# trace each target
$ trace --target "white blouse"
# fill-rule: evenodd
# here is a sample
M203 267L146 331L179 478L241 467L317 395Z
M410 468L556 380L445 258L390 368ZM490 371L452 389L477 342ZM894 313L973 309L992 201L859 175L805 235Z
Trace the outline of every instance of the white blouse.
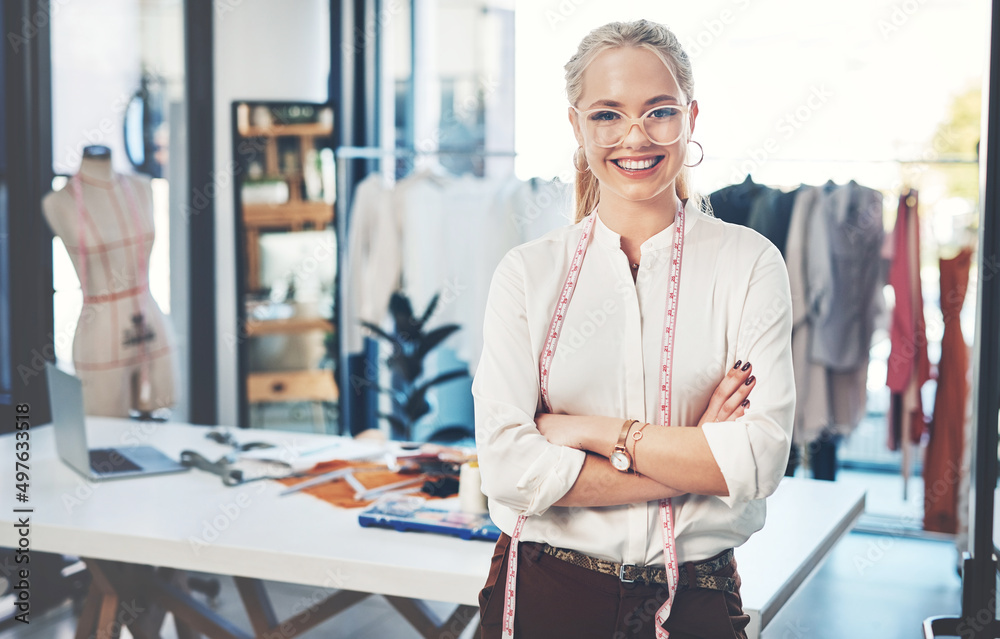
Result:
M764 525L765 498L774 491L783 476L789 452L795 401L790 334L792 324L788 274L779 250L758 232L705 215L688 199L675 342L671 425L695 426L719 382L737 360L750 361L757 380L746 415L734 421L703 424L703 431L728 486L728 497L686 495L673 499L678 561L700 560L741 544ZM663 543L656 501L608 507L566 507L552 506L573 486L585 459L584 451L549 443L535 427L534 414L541 409L538 360L556 303L582 229L582 221L552 231L508 251L496 269L490 287L484 324L484 348L473 382L477 445L484 491L494 523L510 536L519 513L528 515L520 539L552 544L616 562L662 565ZM618 235L598 217L550 369L549 390L553 413L610 416L659 423L658 372L673 224L641 244L641 262L635 283Z

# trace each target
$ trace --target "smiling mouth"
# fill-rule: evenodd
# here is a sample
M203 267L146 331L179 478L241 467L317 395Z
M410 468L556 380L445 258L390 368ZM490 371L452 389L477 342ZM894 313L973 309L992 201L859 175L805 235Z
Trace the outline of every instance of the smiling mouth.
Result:
M612 160L618 167L626 171L641 171L649 169L657 165L663 160L663 156L657 156L655 157L641 160L621 159Z

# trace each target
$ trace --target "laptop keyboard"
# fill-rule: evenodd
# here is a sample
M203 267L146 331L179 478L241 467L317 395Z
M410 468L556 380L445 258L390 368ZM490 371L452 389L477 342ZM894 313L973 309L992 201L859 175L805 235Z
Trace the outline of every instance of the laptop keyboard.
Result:
M102 474L110 474L119 472L134 471L141 470L141 467L126 458L114 449L94 449L89 451L90 457L90 466L96 472Z

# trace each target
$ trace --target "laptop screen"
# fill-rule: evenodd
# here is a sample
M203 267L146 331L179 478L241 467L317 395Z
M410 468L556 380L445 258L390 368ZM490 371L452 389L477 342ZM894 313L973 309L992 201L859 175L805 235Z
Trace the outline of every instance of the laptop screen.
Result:
M59 455L64 461L85 474L90 474L90 462L88 449L82 388L81 381L76 377L66 373L50 363L46 363L46 373L48 384L50 406L55 434L56 447Z

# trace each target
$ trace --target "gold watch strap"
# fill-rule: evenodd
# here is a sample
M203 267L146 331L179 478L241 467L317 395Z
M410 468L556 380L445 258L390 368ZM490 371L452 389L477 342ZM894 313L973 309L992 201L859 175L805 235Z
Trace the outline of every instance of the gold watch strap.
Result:
M621 449L627 452L626 443L627 434L633 424L639 421L638 420L628 419L623 423L619 438L614 450L618 450Z

